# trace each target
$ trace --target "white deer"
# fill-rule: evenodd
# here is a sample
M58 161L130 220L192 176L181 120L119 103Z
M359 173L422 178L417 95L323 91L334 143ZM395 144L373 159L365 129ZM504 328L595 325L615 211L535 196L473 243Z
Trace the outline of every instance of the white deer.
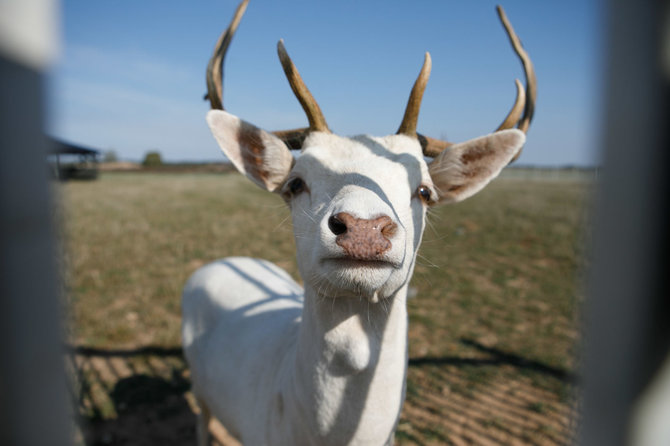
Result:
M290 84L305 111L310 124L308 129L268 132L223 111L221 69L226 50L248 2L242 1L228 29L222 34L208 68L208 97L213 107L206 119L221 149L241 173L266 190L281 194L291 209L298 263L305 291L284 270L264 260L238 257L219 260L197 270L186 284L183 295L183 343L200 412L197 430L200 445L208 444L208 422L212 415L246 445L390 445L403 403L408 357L407 291L425 224L427 206L460 201L478 192L520 153L534 109L536 82L531 62L499 7L499 14L516 52L523 62L528 88L527 93L519 81L516 103L497 132L456 145L415 133L420 104L431 66L429 54L415 83L398 133L387 137L358 136L345 138L331 133L318 106L280 42L278 46L279 57ZM296 160L290 149L302 150ZM423 156L434 157L429 164Z

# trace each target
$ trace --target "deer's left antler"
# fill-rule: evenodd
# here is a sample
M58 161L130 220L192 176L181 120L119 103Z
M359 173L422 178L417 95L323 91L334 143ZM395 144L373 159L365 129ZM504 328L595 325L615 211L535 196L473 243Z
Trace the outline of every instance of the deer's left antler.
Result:
M526 134L533 117L537 93L537 81L532 62L528 54L524 49L519 39L501 6L497 6L497 12L515 52L522 63L527 84L525 90L519 79L514 80L517 87L517 96L514 104L510 111L496 131L517 127ZM434 157L454 143L447 141L429 137L416 132L416 128L421 100L430 72L430 56L427 52L424 65L413 87L401 125L397 133L416 136L419 140L426 156ZM519 157L521 151L520 149L512 160L513 161Z

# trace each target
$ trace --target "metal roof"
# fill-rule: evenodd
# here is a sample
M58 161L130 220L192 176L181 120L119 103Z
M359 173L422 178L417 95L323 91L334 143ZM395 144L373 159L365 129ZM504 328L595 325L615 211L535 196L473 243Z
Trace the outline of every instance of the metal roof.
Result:
M100 151L76 145L59 140L53 139L50 152L54 154L65 154L88 155L96 155L100 154Z

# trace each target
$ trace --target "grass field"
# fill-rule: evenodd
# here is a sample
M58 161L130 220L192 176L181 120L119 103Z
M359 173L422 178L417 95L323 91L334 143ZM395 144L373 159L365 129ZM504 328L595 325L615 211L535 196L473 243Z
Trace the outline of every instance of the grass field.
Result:
M417 297L410 300L410 362L406 403L396 437L399 444L568 444L572 438L575 355L579 340L580 274L583 263L591 184L581 181L499 179L477 196L461 204L432 209L412 284ZM75 392L81 417L93 427L84 427L84 441L92 445L103 433L117 443L129 436L125 444L149 444L146 439L133 443L131 433L142 429L123 419L135 408L152 403L155 410L171 402L182 408L189 377L179 353L180 291L187 277L200 265L223 256L242 255L269 258L298 279L289 213L280 198L261 191L237 174L106 173L97 181L64 183L56 190L62 209L67 297L70 306L69 343L79 348L72 356L72 369L76 375ZM146 389L146 382L165 383L171 391L120 401L119 386L133 382ZM155 416L160 430L180 425L181 433L171 436L188 442L193 433L189 411L178 424L166 414Z

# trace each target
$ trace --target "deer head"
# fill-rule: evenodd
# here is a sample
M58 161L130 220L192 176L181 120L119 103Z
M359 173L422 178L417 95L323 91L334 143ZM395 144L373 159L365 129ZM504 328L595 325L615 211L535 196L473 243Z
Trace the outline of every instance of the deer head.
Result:
M515 51L523 63L527 84L526 90L517 79L517 98L511 110L495 132L469 141L454 144L419 134L416 130L421 101L431 68L431 56L426 52L424 64L411 92L402 122L396 134L382 137L363 135L351 137L338 136L330 131L323 114L287 53L282 40L278 44L279 58L290 85L307 115L309 128L270 132L261 129L223 110L222 95L222 69L224 56L249 1L245 0L239 6L229 27L220 37L207 71L208 96L213 110L208 113L207 120L215 138L223 151L239 171L262 188L280 194L291 208L297 251L298 266L306 285L328 296L362 296L373 302L393 294L408 282L411 275L424 228L427 207L461 201L475 194L499 174L504 167L519 156L533 114L536 92L536 80L530 60L500 7L498 12ZM294 157L290 150L300 150L299 156Z

